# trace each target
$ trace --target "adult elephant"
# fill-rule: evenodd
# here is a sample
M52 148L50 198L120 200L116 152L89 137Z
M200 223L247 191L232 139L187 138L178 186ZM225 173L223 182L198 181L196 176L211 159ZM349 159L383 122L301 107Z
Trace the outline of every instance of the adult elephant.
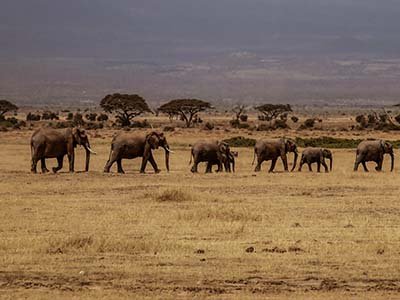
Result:
M381 140L367 140L363 141L358 145L356 153L356 158L354 167L354 171L357 171L360 163L362 164L365 172L369 172L368 171L366 164L367 161L374 161L377 165L375 169L378 171L382 171L382 166L384 158L384 154L389 154L391 157L391 172L394 168L394 158L393 145L387 141Z
M49 171L46 167L45 158L57 158L58 166L53 168L53 172L55 173L63 167L63 159L66 154L68 156L69 164L69 171L74 173L74 168L75 154L74 150L78 144L84 147L86 151L86 158L85 171L89 171L90 153L97 154L90 148L90 144L85 130L78 128L69 128L61 130L48 128L42 128L35 131L32 136L30 141L32 160L31 171L36 174L37 170L37 165L38 161L41 161L41 165L42 173L45 173Z
M140 173L145 173L147 162L150 162L156 174L160 172L153 156L152 150L157 149L161 147L165 149L165 159L167 172L169 169L169 153L172 152L163 133L153 131L151 133L144 135L140 135L129 133L121 133L114 137L111 144L111 149L109 158L104 168L104 172L110 172L110 169L115 162L117 162L118 173L124 173L122 166L122 159L133 159L138 157L142 157L142 161L140 171Z
M261 164L265 161L271 160L272 162L270 167L269 172L273 172L278 158L281 158L284 166L284 170L288 171L287 153L292 152L294 153L294 163L291 172L295 169L297 161L298 155L297 147L294 141L289 139L282 138L278 139L258 140L254 148L254 154L253 165L256 157L257 157L257 164L255 168L255 172L261 171Z
M309 147L303 150L300 162L299 170L297 171L301 172L303 164L307 164L309 169L309 171L313 171L311 166L313 163L317 163L317 171L320 172L321 165L323 165L325 169L325 172L328 172L328 167L325 161L325 158L330 160L330 171L332 171L333 159L332 153L330 150L322 148L315 148Z
M191 151L191 156L189 164L191 163L193 157L193 165L190 172L197 173L198 171L198 164L201 162L207 162L206 173L212 173L212 165L218 165L218 171L222 171L223 166L227 167L227 164L230 164L229 159L230 161L231 154L230 148L228 144L224 142L218 141L198 141L192 146Z

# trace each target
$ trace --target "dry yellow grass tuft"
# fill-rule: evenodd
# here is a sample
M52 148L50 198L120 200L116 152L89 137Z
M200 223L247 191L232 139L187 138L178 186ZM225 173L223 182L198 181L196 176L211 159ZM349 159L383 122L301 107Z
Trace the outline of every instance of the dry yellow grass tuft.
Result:
M193 201L196 199L195 198L190 192L181 190L182 189L168 189L163 191L162 191L156 195L155 199L160 202L178 202L189 201Z

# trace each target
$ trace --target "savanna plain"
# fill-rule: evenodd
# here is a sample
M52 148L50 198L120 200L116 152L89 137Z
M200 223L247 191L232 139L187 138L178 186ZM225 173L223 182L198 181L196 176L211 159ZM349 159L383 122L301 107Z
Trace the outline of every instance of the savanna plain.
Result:
M122 161L127 174L119 175L113 165L112 173L104 174L103 167L108 158L111 139L114 131L88 131L92 147L99 154L91 158L90 172L84 174L84 151L78 148L74 174L67 173L67 166L58 174L31 174L29 140L32 130L0 132L0 298L63 299L200 298L253 299L257 298L330 299L344 298L361 299L398 298L400 289L400 213L399 196L400 166L396 166L393 173L389 173L389 158L385 159L383 172L377 173L369 163L370 173L352 171L356 151L349 149L333 149L334 159L333 171L329 173L311 173L305 165L302 172L284 172L280 160L274 174L267 173L270 162L265 162L261 173L253 173L253 148L235 148L239 153L235 173L220 173L204 174L204 165L196 175L189 172L190 144L201 138L222 139L230 135L222 131L211 133L193 130L165 133L174 152L171 156L171 172L165 172L163 150L155 151L156 160L162 172L156 175L148 164L146 174L139 174L140 159ZM273 134L256 132L252 138L268 137ZM48 160L49 169L56 164L56 160ZM398 139L396 135L385 133L386 138ZM291 153L288 161L294 162Z

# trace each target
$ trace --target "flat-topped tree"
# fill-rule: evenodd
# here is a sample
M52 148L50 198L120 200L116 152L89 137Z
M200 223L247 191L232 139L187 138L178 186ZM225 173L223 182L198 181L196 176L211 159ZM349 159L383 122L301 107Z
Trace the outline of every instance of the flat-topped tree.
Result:
M136 94L122 94L116 93L114 94L105 96L101 101L100 104L104 111L110 113L115 113L118 122L123 126L127 126L131 125L131 121L136 117L146 112L152 112L145 100L140 96Z
M18 107L14 104L6 100L0 100L0 119L3 118L4 118L5 113L9 112L10 111L17 111L18 109Z
M175 99L177 100L172 100L158 108L158 111L169 115L170 117L174 115L180 115L181 119L185 121L186 125L188 128L192 126L194 116L198 113L205 110L213 108L210 103L202 100L194 99Z
M289 112L292 112L292 107L288 104L266 104L255 107L255 109L263 114L266 121L270 121L275 120L279 117L286 115L286 117Z

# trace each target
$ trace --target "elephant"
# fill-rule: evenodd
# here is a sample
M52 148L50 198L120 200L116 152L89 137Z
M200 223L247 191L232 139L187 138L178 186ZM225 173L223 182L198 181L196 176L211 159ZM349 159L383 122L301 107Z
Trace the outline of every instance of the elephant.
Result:
M218 165L218 171L222 171L223 166L226 168L230 169L230 161L233 156L230 153L230 148L228 144L224 142L218 141L198 141L192 146L191 151L191 156L189 164L191 164L193 159L193 165L190 172L197 173L198 171L198 164L201 162L207 162L206 173L212 173L212 165ZM225 159L229 157L229 161Z
M384 158L384 154L389 154L391 157L391 173L394 168L394 158L393 145L390 143L383 140L365 140L360 143L357 148L356 154L356 158L354 167L354 171L357 171L360 163L362 164L365 172L369 172L368 171L366 164L367 161L374 161L377 165L375 169L378 171L382 171L382 166Z
M322 148L315 148L309 147L303 150L300 162L299 170L297 171L301 172L303 164L308 164L309 171L312 171L312 166L311 168L312 163L317 163L317 171L320 172L321 164L325 167L325 172L329 172L327 164L325 162L325 158L329 159L330 161L330 171L332 171L333 160L332 153L330 150Z
M160 171L153 157L152 150L157 149L160 147L164 148L165 152L165 161L167 170L169 173L169 153L172 153L166 138L163 133L154 131L145 135L141 135L125 133L121 133L115 136L112 141L109 158L104 168L104 172L108 173L114 162L117 162L118 173L125 173L122 167L122 159L133 159L138 157L142 157L142 161L140 171L140 173L145 173L145 169L148 161L150 162L156 174L160 172Z
M36 170L38 161L41 161L42 174L50 171L46 168L45 158L57 158L58 166L53 168L53 172L55 173L63 168L63 159L66 154L68 156L69 164L69 171L74 173L74 166L75 156L74 149L78 144L84 147L86 151L86 158L85 171L88 172L89 170L90 154L97 154L90 147L89 139L84 129L76 128L69 128L61 130L48 128L40 128L33 133L30 144L31 146L31 154L32 158L31 171L36 174L37 170Z
M297 147L294 141L289 139L281 138L277 139L261 140L257 141L254 150L254 156L252 165L254 165L255 158L257 157L257 164L255 168L255 172L261 171L261 164L265 161L272 160L269 172L273 172L278 158L281 158L284 166L284 170L288 172L287 152L294 152L294 162L293 167L291 171L295 169L297 161L298 155Z

